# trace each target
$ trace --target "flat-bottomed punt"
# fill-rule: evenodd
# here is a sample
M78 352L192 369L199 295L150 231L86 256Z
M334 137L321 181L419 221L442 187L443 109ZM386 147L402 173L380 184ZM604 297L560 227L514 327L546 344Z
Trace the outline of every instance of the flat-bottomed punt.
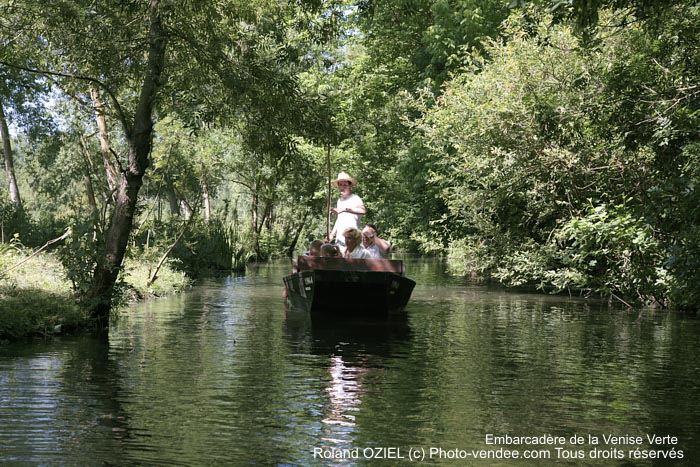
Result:
M399 260L377 259L354 259L302 256L297 259L297 272L283 278L288 299L293 307L316 313L383 317L389 314L402 311L408 302L415 285L414 281L405 277L403 262Z

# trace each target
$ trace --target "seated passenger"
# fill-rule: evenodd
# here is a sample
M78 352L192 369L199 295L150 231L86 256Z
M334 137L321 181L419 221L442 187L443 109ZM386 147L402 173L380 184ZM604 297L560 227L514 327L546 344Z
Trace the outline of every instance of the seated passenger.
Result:
M320 252L320 256L323 257L340 257L340 252L338 248L334 245L329 243L326 243L321 246Z
M323 244L324 244L322 240L317 239L315 240L314 240L310 243L308 252L304 255L309 256L320 256L320 251Z
M378 237L377 233L376 226L372 224L366 224L362 231L362 245L369 252L371 259L382 259L387 257L391 252L392 244Z
M346 250L344 256L345 258L362 259L371 259L370 255L362 245L362 235L359 229L352 227L348 227L343 233L346 245Z
M320 249L324 242L320 240L313 240L309 245L309 250L303 254L306 256L320 256ZM291 258L292 273L298 272L297 259Z

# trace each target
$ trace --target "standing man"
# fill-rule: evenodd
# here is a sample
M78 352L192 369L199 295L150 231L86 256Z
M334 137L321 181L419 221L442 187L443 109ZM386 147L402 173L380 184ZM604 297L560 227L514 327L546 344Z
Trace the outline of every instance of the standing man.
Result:
M382 259L387 257L391 251L392 246L391 243L378 237L377 233L376 226L372 224L366 224L362 231L362 241L363 247L369 252L371 259Z
M340 248L341 255L345 255L346 245L343 233L347 228L352 227L359 229L359 225L360 217L366 214L366 210L362 200L359 196L351 193L352 188L357 184L357 181L344 172L340 172L336 180L330 182L339 189L340 195L336 208L331 209L331 213L337 216L334 226L330 234L329 241L336 237L336 245Z

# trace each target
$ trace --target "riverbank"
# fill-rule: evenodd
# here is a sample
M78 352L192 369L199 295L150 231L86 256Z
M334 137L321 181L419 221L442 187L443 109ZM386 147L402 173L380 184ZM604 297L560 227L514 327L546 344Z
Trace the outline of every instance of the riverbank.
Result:
M36 336L48 336L89 327L90 322L86 312L74 300L71 283L68 279L60 262L53 253L41 253L20 264L29 255L18 248L0 253L0 340L15 340ZM159 272L157 281L149 287L147 282L152 265L146 261L128 260L125 267L124 280L126 289L125 298L126 303L138 301L180 292L188 287L191 281L185 274L165 266Z

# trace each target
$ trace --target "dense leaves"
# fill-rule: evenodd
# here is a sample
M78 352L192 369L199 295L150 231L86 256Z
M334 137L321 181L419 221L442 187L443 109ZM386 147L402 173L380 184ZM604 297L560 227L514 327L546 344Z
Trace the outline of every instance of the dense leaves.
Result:
M684 210L695 202L694 179L688 170L697 135L688 125L695 126L695 77L687 72L695 54L688 48L669 45L668 37L637 25L618 30L593 48L583 48L569 27L542 16L533 32L531 11L527 16L513 15L506 24L508 41L493 42L487 49L490 61L475 59L474 69L448 83L438 105L429 111L420 126L438 167L430 180L439 187L449 210L441 221L449 223L450 242L456 270L489 273L509 284L537 284L543 287L586 289L645 302L666 303L693 269L675 264L675 257L691 243L678 241L695 231L696 209ZM677 36L679 24L668 24ZM691 202L668 203L668 198Z
M700 7L697 2L605 1L558 1L389 0L289 2L223 0L172 2L15 2L3 0L0 102L10 122L24 216L17 222L9 195L2 194L3 220L24 239L39 242L74 225L70 247L86 252L80 260L65 260L78 290L91 280L118 198L104 168L123 174L142 171L128 251L156 261L167 251L185 269L227 268L251 258L262 260L303 250L308 240L325 236L327 181L326 155L330 145L333 175L342 170L357 177L369 220L402 251L449 255L453 273L494 278L508 285L536 286L549 291L599 293L622 301L697 308L700 303L699 127ZM147 90L153 15L155 4L164 50L163 71ZM136 116L146 103L154 107L140 128L151 135L134 146ZM135 167L132 154L150 143L153 147ZM104 132L95 125L96 112L106 120Z

